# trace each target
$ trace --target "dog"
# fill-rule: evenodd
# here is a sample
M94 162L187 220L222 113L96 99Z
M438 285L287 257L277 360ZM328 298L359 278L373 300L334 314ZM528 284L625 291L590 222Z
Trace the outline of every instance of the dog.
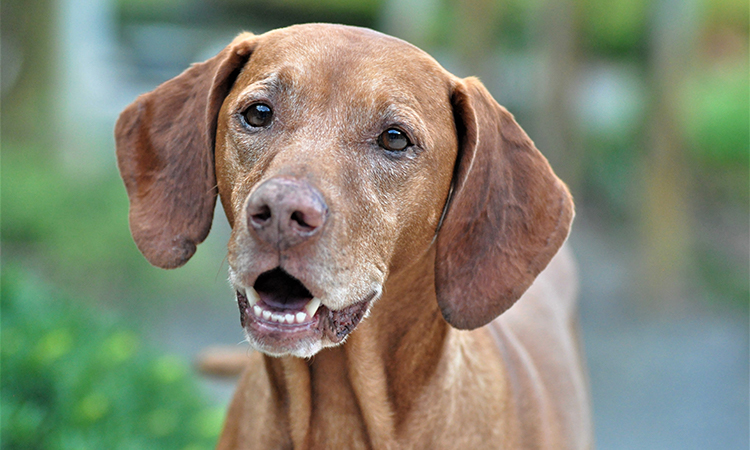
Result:
M218 195L232 229L228 247L229 278L240 310L241 325L253 349L229 409L218 449L527 449L582 449L593 447L587 384L577 326L575 265L565 243L574 214L571 194L511 114L494 100L478 79L454 77L423 51L401 40L367 29L338 25L308 23L259 34L242 33L216 56L192 67L137 99L122 112L115 127L117 162L128 194L130 231L140 251L155 266L172 269L184 264L208 235Z

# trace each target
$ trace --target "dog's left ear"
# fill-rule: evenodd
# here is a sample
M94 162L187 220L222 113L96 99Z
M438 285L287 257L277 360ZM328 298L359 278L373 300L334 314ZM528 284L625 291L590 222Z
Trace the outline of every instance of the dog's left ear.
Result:
M512 306L549 262L567 237L574 214L572 199L567 188L553 172L548 162L506 109L499 105L476 78L457 80L452 99L459 141L459 149L455 167L453 192L437 237L436 280L437 299L444 317L452 326L461 329L473 329L484 325Z
M217 55L204 62L195 64L176 77L167 81L152 91L140 96L122 112L115 127L116 151L119 169L127 190L130 206L129 217L131 232L138 248L153 265L164 268L180 267L194 254L197 245L205 239L211 227L217 193L214 165L214 144L218 112L238 73L247 61L255 45L255 37L250 33L243 33Z

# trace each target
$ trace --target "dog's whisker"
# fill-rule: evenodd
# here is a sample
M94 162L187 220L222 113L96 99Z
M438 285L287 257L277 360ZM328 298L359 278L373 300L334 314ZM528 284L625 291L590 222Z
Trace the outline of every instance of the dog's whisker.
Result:
M225 254L225 255L220 264L218 268L215 276L214 283L216 283L223 267L224 263L228 261L228 255Z

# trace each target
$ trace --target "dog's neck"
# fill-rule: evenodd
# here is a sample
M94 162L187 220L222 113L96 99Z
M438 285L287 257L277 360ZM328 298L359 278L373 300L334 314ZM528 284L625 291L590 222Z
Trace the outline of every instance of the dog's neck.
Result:
M310 442L309 430L325 430L327 420L341 428L342 415L352 433L358 433L375 448L393 448L398 424L403 422L426 385L434 376L443 353L448 326L442 316L435 300L434 279L434 249L425 254L423 260L390 276L382 297L374 304L370 317L364 320L342 346L323 350L309 360L290 357L276 358L266 357L266 368L279 400L286 410L295 448L306 448ZM380 312L398 311L397 315ZM383 303L391 303L390 307L384 307ZM336 410L336 418L330 417Z

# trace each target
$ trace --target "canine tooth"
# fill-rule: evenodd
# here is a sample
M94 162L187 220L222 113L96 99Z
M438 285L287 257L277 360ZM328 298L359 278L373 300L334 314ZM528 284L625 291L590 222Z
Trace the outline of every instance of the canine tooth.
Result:
M253 312L254 310L255 315L260 317L263 311L258 305L254 305L253 308Z
M264 319L269 320L271 319L272 314L270 311L264 310L262 313Z
M259 296L256 290L252 287L247 287L245 291L245 295L248 302L250 306L254 306L259 300Z
M309 316L313 317L320 306L321 305L321 301L317 298L316 297L306 304L304 308Z
M285 318L287 323L291 324L295 322L295 315L293 314L286 314Z
M300 312L296 313L296 322L299 323L303 323L305 320L307 316L304 312Z

